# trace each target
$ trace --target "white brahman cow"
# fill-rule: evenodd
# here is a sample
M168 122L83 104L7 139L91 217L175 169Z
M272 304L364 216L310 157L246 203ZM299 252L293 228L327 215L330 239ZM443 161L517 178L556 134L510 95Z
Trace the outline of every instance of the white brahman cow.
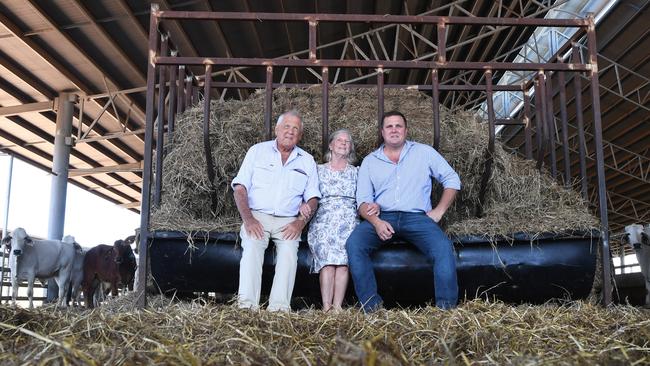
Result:
M650 306L650 224L647 224L645 228L639 224L625 226L625 231L626 233L623 238L634 250L644 278L646 291L645 304L646 306Z
M70 283L70 278L75 256L74 238L71 243L55 240L38 240L30 238L23 228L17 228L11 235L10 265L12 289L12 305L15 307L19 281L28 280L28 289L29 307L33 309L33 285L36 278L42 281L49 278L54 278L59 288L59 306L67 307L66 296Z
M88 249L82 248L80 244L75 241L74 237L68 235L63 237L62 241L68 243L75 245L75 256L74 260L71 274L70 279L70 299L73 306L80 306L80 301L81 289L83 278L83 264L85 255Z

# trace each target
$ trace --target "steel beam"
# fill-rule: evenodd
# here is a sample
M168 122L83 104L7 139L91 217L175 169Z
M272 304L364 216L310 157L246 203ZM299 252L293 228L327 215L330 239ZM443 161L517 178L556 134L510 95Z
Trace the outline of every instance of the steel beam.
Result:
M159 11L159 19L192 20L211 20L216 21L220 20L275 21L286 21L347 22L406 24L437 24L443 22L447 24L476 25L524 26L547 27L577 27L586 28L589 24L588 19L559 19L479 17L400 15L362 14L321 14L299 13L275 13L253 12L191 12L167 10Z
M19 115L23 113L36 112L53 111L54 107L55 101L48 101L44 102L38 102L30 103L14 106L0 107L0 117Z
M69 169L69 175L71 177L84 176L91 175L108 173L125 172L141 172L143 168L143 162L139 162L137 163L132 163L122 164L110 166L104 166L92 168L85 168Z
M487 67L494 70L508 70L531 71L543 70L548 71L590 71L591 65L567 63L563 64L549 63L523 63L501 62L473 62L451 61L442 63L435 61L395 61L373 60L347 60L325 59L283 59L249 58L200 57L155 57L154 62L158 65L204 65L231 66L244 65L248 66L299 67L320 67L379 68L427 69L434 68L456 70L483 70Z

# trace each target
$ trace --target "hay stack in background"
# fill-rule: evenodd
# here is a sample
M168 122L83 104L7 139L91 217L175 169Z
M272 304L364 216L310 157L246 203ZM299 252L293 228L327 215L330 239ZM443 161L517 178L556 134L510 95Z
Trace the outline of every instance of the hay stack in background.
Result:
M497 141L493 173L490 179L482 218L475 217L488 135L486 124L478 122L472 114L466 112L454 113L441 109L441 153L460 175L463 188L455 203L446 216L445 225L449 233L457 235L473 234L500 235L523 231L533 233L569 230L587 230L596 226L597 220L589 213L580 196L559 186L549 177L539 174L532 163L506 153ZM217 171L215 181L219 198L216 212L210 212L210 185L208 181L202 139L202 106L191 108L178 117L174 139L163 165L163 187L161 207L153 212L151 222L152 230L211 231L224 231L237 230L240 220L229 185L236 174L248 148L264 139L263 123L264 93L257 93L244 101L233 100L222 102L212 101L210 136ZM329 106L330 131L347 127L352 133L360 159L376 148L377 130L377 98L375 89L349 89L335 88L330 91ZM312 154L318 162L322 162L321 145L321 88L305 89L279 89L274 92L273 119L288 109L297 109L302 115L305 128L300 146ZM385 111L396 109L403 112L408 119L409 139L431 145L433 141L431 98L419 91L387 89L385 93Z

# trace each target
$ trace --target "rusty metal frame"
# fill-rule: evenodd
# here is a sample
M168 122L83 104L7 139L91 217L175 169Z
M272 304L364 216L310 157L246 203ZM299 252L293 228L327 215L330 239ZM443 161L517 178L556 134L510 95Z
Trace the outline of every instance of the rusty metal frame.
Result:
M330 70L337 68L335 80L338 76L338 68L370 69L375 71L370 76L377 75L378 111L383 110L383 91L385 87L394 87L384 83L384 74L390 69L425 69L433 76L430 84L415 87L421 90L477 90L486 92L488 103L489 140L483 181L491 175L491 158L494 152L495 123L511 123L511 121L497 121L492 104L493 92L500 88L491 81L495 70L536 71L542 84L540 88L548 97L542 103L542 116L546 123L537 122L537 126L546 125L546 143L554 143L555 136L552 113L547 102L551 95L546 84L549 72L587 72L591 83L598 176L598 195L600 203L601 229L601 247L603 251L604 303L611 304L611 290L609 240L604 173L603 147L598 89L598 74L595 46L595 23L593 17L585 19L559 19L435 16L336 14L262 13L192 12L160 10L157 4L152 4L150 18L145 141L141 218L140 252L139 265L143 270L138 272L138 307L146 304L145 287L148 270L147 264L152 166L153 130L155 103L156 70L160 67L175 66L203 66L207 72L203 84L197 79L197 86L204 86L204 111L208 114L210 110L210 88L217 87L250 87L251 82L237 83L237 76L244 78L242 74L234 75L241 67L262 67L266 69L265 130L270 135L271 100L274 87L292 87L285 84L276 85L273 81L274 69L285 67L284 76L288 67L306 68L315 75L324 89L323 101L327 101ZM300 53L284 58L183 57L160 55L158 26L163 22L179 20L210 21L290 21L306 23L309 36L308 58L297 58ZM446 26L456 24L485 26L497 33L503 27L578 27L577 33L587 37L590 57L584 64L579 59L560 62L470 62L448 61L445 56L448 51L458 45L447 45ZM394 59L371 59L367 56L362 59L324 59L318 57L318 25L323 22L390 24L398 29L412 29L411 24L426 24L435 26L437 41L435 52L427 57L406 61ZM485 84L473 85L442 85L435 75L439 70L474 70L483 72ZM194 94L193 78L188 78L183 86L183 74L179 75L178 110L182 111ZM218 73L233 73L235 82L211 82ZM364 37L370 43L372 31L340 41L352 45L352 51L360 51L355 48L354 37ZM522 92L527 91L526 84L516 86L514 90ZM157 153L163 151L163 141L159 140L156 147ZM159 124L165 123L164 113L158 112ZM165 93L166 83L160 82L159 93ZM325 118L328 114L326 106L322 113ZM379 45L386 55L385 48L380 40ZM327 131L327 122L323 122L323 131ZM376 49L372 46L373 56L377 56ZM161 179L159 172L156 178Z

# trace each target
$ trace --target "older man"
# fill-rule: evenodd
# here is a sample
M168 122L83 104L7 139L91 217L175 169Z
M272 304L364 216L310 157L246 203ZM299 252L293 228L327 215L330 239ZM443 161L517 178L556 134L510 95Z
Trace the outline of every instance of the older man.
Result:
M358 225L348 239L346 245L349 261L349 267L358 299L366 313L382 307L382 300L377 291L377 286L370 255L381 245L395 236L408 240L427 256L433 265L436 306L447 309L456 306L458 294L455 260L452 243L440 228L438 223L452 203L460 187L460 178L442 156L430 146L406 140L408 122L402 113L393 111L385 114L382 120L381 132L384 142L380 147L365 158L359 170L356 195L358 212L365 220ZM445 189L436 207L432 209L431 196L431 178L438 180ZM378 203L380 210L380 215L369 215L367 207Z
M256 144L249 149L238 173L232 183L235 201L243 222L240 232L243 250L240 265L240 279L238 295L238 305L242 308L258 309L259 304L264 253L268 245L269 239L273 239L276 247L276 261L274 278L267 309L271 311L289 311L296 271L298 247L301 233L309 218L297 217L301 203L306 202L311 212L315 211L320 196L316 163L312 156L297 146L303 131L301 116L293 110L279 116L275 129L276 139Z

